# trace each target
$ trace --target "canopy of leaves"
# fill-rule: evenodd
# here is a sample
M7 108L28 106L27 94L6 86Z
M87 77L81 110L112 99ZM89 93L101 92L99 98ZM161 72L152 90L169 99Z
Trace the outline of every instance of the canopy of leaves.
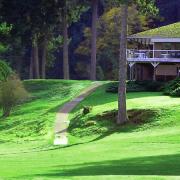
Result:
M133 4L137 5L140 12L146 15L156 15L158 12L158 10L155 5L155 0L111 0L109 1L108 2L108 3L118 6L124 4L132 5Z
M8 47L8 42L11 30L12 30L12 25L5 23L7 22L4 22L0 23L0 50L1 56L3 52L4 53L8 51L9 45Z
M97 46L97 56L99 65L102 66L103 70L107 76L106 79L116 79L115 76L117 76L118 60L119 50L118 52L119 46L119 37L121 30L121 20L120 22L121 16L121 7L112 7L114 8L106 9L106 10L104 14L99 18L97 29L98 29ZM128 22L128 34L132 34L136 32L138 32L149 29L148 28L148 22L150 19L146 16L139 13L137 8L135 5L131 5L128 9L129 13ZM91 32L90 28L85 28L84 33L85 39L76 50L76 53L83 55L90 55L91 36ZM81 70L80 71L82 74Z
M12 29L12 25L8 24L5 22L1 23L0 24L0 35L3 36L1 35L5 36L3 35L8 35Z
M11 69L7 64L8 63L3 62L5 61L0 60L0 81L2 81L6 80L11 73L12 72Z
M121 19L121 8L119 7L115 7L107 11L99 18L98 27L97 47L98 51L99 51L103 50L107 48L115 50L117 50L119 45L119 35L121 31L120 26L121 23L119 19ZM128 27L128 33L130 34L147 29L148 22L148 18L146 16L139 14L138 10L137 10L136 6L132 5L134 6L129 7ZM89 52L91 33L90 28L86 28L84 31L84 35L86 39L78 48L75 52L86 55L90 53L90 50Z

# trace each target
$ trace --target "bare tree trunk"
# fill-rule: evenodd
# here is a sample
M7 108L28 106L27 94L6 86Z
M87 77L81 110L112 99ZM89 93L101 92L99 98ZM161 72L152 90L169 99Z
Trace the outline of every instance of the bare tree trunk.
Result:
M92 30L91 45L91 57L90 78L92 80L96 80L96 57L97 51L96 47L97 35L97 20L98 4L98 0L92 0L92 27L91 32Z
M31 48L31 55L30 60L29 73L29 79L33 79L33 66L34 68L33 61L33 48Z
M69 61L68 46L68 29L67 14L67 8L65 4L63 15L63 36L64 40L63 47L63 65L64 79L68 79L67 80L70 78L69 75Z
M35 40L33 44L32 51L33 51L33 55L34 69L34 73L35 79L39 79L40 78L39 65L39 56L38 47L37 40Z
M122 11L121 28L120 44L120 48L119 65L119 82L118 99L118 115L117 124L122 124L126 122L128 118L127 116L126 103L126 88L127 70L127 62L126 55L127 37L127 22L128 10L128 6L127 4L123 4L122 7Z
M46 61L47 55L47 39L45 36L44 39L42 43L42 59L41 64L42 62L41 67L41 76L44 80L46 77L46 63L47 59Z
M20 78L21 76L21 72L22 68L23 58L22 56L18 56L16 57L15 58L17 63L16 70L17 68L17 72L19 76Z

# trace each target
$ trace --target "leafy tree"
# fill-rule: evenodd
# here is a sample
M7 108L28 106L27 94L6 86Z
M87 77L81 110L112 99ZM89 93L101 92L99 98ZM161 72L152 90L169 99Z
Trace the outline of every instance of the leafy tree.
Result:
M7 39L9 38L9 35L12 29L12 25L8 24L5 22L1 22L0 25L0 51L1 55L7 52L9 47L8 46L7 41L8 43Z
M127 60L126 56L127 38L127 26L128 10L128 6L133 3L136 3L138 6L141 12L145 13L150 13L154 14L157 13L157 9L156 9L154 4L154 0L138 0L134 1L130 0L113 0L113 2L118 3L116 4L121 5L122 11L121 27L120 44L119 66L119 81L118 100L118 115L117 124L121 124L125 123L128 119L126 107L126 82L127 76L126 78L127 72Z
M120 24L121 26L121 21L118 19L121 19L121 8L119 7L107 7L107 8L103 14L99 18L97 25L98 36L97 37L97 45L96 43L97 51L97 66L101 66L102 70L104 71L105 79L117 80L118 78L118 56L119 54L117 50L119 47L119 35L121 31ZM148 29L148 23L151 19L147 16L143 15L139 13L137 8L135 5L131 5L128 9L129 14L128 21L128 34L136 33ZM76 53L86 56L90 56L91 54L91 48L90 50L91 42L91 32L90 28L86 28L84 31L85 40L82 42L76 50ZM82 67L84 71L87 70Z
M92 0L92 23L91 34L92 32L91 41L91 62L90 75L90 79L92 80L96 80L96 53L97 55L96 51L96 47L97 33L97 23L98 9L98 5L99 1L97 0Z
M31 47L31 57L29 70L30 72L30 78L40 78L41 77L45 78L46 57L47 51L48 42L53 36L53 32L59 21L59 8L62 7L60 1L52 0L51 1L45 0L35 1L37 0L13 0L8 2L4 0L2 0L1 12L3 20L13 25L12 36L18 39L20 39L19 43L22 47L26 47L28 52L28 48ZM41 62L39 58L39 57L41 57ZM41 50L41 55L40 53Z
M81 13L87 10L87 6L85 2L78 0L63 0L62 3L61 14L62 18L63 30L63 67L64 79L68 79L70 78L69 69L69 48L69 41L68 32L68 28L72 23L77 22L77 21L80 17Z

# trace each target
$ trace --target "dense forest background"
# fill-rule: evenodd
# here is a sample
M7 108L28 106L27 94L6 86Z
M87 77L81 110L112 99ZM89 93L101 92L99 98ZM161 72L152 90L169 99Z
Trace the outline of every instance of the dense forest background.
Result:
M69 57L70 79L89 79L89 74L90 54L82 47L88 46L89 30L91 26L92 18L92 11L91 7L82 13L78 21L71 24L68 30L69 37ZM154 18L148 17L145 23L145 18L140 16L137 20L132 17L129 20L132 27L131 33L133 33L151 28L157 27L180 21L180 0L156 0L156 4L159 10L159 14L158 18ZM99 42L109 45L102 50L101 44L99 44L97 59L98 63L97 64L97 79L116 79L117 76L115 66L116 68L118 56L116 56L116 52L118 52L118 37L111 37L111 32L114 33L111 28L109 31L97 35L100 37ZM46 78L60 79L63 78L63 48L61 42L61 38L57 37L60 38L53 41L54 44L49 46L49 51L51 51L48 56L49 62L48 60L46 71ZM5 59L20 75L22 79L29 79L29 66L31 49L27 42L27 44L25 48L23 58L17 55L13 50L12 54L7 53L1 54L1 59ZM103 28L107 29L106 24L110 20L109 15L115 13L117 9L109 10L105 9L103 4L99 3L98 12L98 16L100 23L99 28L102 33ZM13 42L15 50L19 51L17 44ZM133 21L140 21L137 28L133 22ZM112 47L116 47L117 51L112 53ZM132 12L136 14L137 13L134 7L132 7ZM112 46L109 40L113 41ZM19 40L16 37L15 41ZM106 39L107 36L109 39Z
M90 27L91 25L91 8L90 10L82 15L80 20L79 22L72 25L69 31L71 35L72 39L70 46L71 51L70 52L70 65L72 76L70 76L74 79L78 79L85 78L75 72L75 68L74 68L76 64L79 59L82 59L88 63L90 60L90 55L87 59L87 57L83 57L75 53L74 52L79 44L84 38L83 29L86 27ZM162 19L157 21L154 21L154 24L150 24L153 26L151 27L157 27L173 23L180 21L180 0L170 0L172 1L166 0L157 0L156 4L159 10L159 14ZM59 71L60 66L62 70L62 65L61 60L62 56L62 52L61 52L55 63L57 64L57 65L48 71L50 77L57 78L55 77L62 78L62 75L63 77L62 71L63 70ZM103 14L103 6L100 5L99 10L99 15ZM87 77L88 79L88 74Z

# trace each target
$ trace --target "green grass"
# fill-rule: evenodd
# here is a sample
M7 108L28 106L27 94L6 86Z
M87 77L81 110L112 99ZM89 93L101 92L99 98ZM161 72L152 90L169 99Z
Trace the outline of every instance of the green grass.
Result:
M89 81L80 82L76 81L69 81L49 80L45 81L41 80L37 80L35 81L25 81L24 84L29 93L29 97L26 102L16 107L11 114L11 116L5 119L1 119L0 124L0 131L1 129L0 138L0 142L7 141L13 141L17 142L34 140L38 139L45 140L51 140L51 136L53 135L53 127L55 119L55 115L59 108L66 102L70 100L75 96L78 95L81 90L91 84Z
M78 136L74 137L70 134L71 145L67 147L62 148L44 145L40 137L39 133L35 133L32 141L21 141L13 142L20 138L4 132L6 130L1 130L0 135L2 141L0 144L0 179L51 179L109 179L159 179L180 179L180 128L180 99L162 95L161 93L144 92L142 93L128 93L127 101L128 109L135 109L154 110L158 113L150 122L140 125L136 128L129 126L120 129L116 132L105 134L92 133L92 135L84 136L80 139ZM80 113L84 105L93 107L91 113L82 118L86 121L106 111L117 109L117 94L105 93L105 85L83 101L71 114L70 118L71 120ZM43 88L40 90L33 90L29 84L29 87L37 99L29 103L34 110L34 116L38 114L44 108L38 108L30 103L36 101L44 107L47 96ZM14 120L13 117L18 112L24 112L25 105L16 109L13 113L11 118L7 120L7 123ZM6 134L7 137L14 137L13 141L4 142L3 138ZM29 117L27 121L31 121L31 117L32 109L28 111ZM85 82L75 82L83 86ZM26 127L26 131L33 131L33 130ZM38 115L37 123L42 116ZM60 105L66 100L61 101L59 97ZM49 89L55 85L49 84ZM55 92L55 102L58 96ZM17 128L22 125L12 125ZM12 127L8 132L14 132ZM52 123L51 117L47 122ZM73 82L68 83L73 87ZM61 86L60 82L56 86ZM79 129L78 133L82 133Z

